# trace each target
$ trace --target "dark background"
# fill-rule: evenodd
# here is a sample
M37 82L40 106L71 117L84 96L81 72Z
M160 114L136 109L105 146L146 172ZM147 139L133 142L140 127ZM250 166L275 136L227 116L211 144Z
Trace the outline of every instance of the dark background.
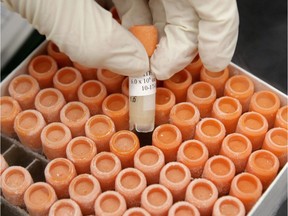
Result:
M269 0L237 0L240 19L239 36L235 53L232 61L241 67L252 73L258 77L286 94L287 94L287 0L281 0L273 1ZM1 70L1 80L5 78L12 70L24 60L26 56L42 42L46 37L39 35L37 31L34 31L24 44L20 47L16 55L12 57L10 61ZM278 211L277 215L287 215L287 196L286 199Z

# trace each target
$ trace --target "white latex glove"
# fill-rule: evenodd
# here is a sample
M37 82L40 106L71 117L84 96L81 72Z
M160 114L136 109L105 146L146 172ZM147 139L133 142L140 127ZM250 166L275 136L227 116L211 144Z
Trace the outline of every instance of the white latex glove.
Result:
M122 25L128 28L134 25L141 24L154 24L157 28L161 39L151 59L151 69L156 75L157 79L163 80L171 77L172 75L186 67L194 58L198 52L204 65L208 70L216 72L223 70L230 62L234 53L238 37L238 33L239 19L236 0L149 0L149 4L147 0L113 0L122 21Z
M112 17L111 13L104 9L92 0L1 0L6 6L28 20L40 33L46 35L47 40L52 40L58 46L60 50L69 56L71 60L88 67L99 68L104 68L123 75L138 76L143 74L149 70L149 59L143 46L131 33L120 25Z

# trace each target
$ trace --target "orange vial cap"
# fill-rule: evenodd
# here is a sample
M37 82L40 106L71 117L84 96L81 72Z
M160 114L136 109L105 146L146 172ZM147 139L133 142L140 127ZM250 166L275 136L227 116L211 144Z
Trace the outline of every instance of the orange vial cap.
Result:
M126 202L128 208L135 207L140 207L141 195L144 189L146 188L147 184L145 176L142 172L137 169L133 168L126 168L122 170L121 170L117 176L115 182L115 190L118 192L125 198Z
M133 207L128 209L127 209L123 215L124 216L151 216L150 213L147 212L144 208L138 207Z
M107 94L106 88L100 81L94 80L90 80L81 84L78 90L78 95L79 101L86 105L89 109L91 115L95 115L101 113L102 113L102 103L105 98L106 98Z
M156 89L156 96L155 115L155 125L158 126L162 124L170 123L169 122L169 115L172 108L175 105L176 101L175 96L173 92L167 88L160 87Z
M110 145L110 151L116 155L120 160L123 168L129 167L133 167L134 165L134 156L136 152L140 147L139 139L138 138L135 133L132 132L127 130L122 130L117 132L111 137L109 145Z
M242 106L243 113L244 112L248 111L248 110L251 98L254 92L254 84L250 78L244 75L234 75L228 79L225 85L224 91L224 95L227 96L229 96L238 99Z
M70 199L60 199L62 200L57 200L51 207L49 211L49 216L60 216L67 215L78 216L82 216L82 213L80 208L78 204L74 201Z
M214 204L212 216L225 216L229 215L238 216L245 216L245 208L244 204L237 198L232 196L227 195L229 196L224 196L219 198Z
M43 216L48 215L49 211L50 208L57 199L57 198L56 194L54 190L49 184L42 182L38 182L33 184L25 191L24 198L25 205L29 213L29 215L34 216Z
M170 191L164 186L160 184L153 184L149 186L143 191L141 198L141 207L145 209L153 216L163 216L167 215L169 210L173 203L173 197Z
M185 192L187 187L191 180L191 174L189 169L184 164L177 162L168 162L162 169L160 173L160 178L159 183L163 185L168 188L171 192L173 196L173 201L176 202L182 200L184 200L185 196Z
M23 74L13 78L8 87L8 91L11 97L18 101L19 104L23 110L29 109L33 109L34 107L34 101L37 94L40 90L39 84L38 83L36 79L30 75Z
M98 181L94 176L87 174L80 174L72 180L69 186L69 192L70 198L76 202L80 207L83 214L85 215L94 214L94 206L93 206L97 197L101 194L101 190L100 185Z
M58 89L52 88L48 88L38 91L40 92L36 95L35 102L35 108L42 114L44 118L47 123L55 122L59 122L60 120L60 112L63 107L66 103L65 99L63 95Z
M182 137L181 132L175 125L169 124L163 124L155 128L152 135L152 145L153 145L159 148L164 154L166 163L173 161L175 161L177 156L177 152L179 147L182 142Z
M163 84L165 88L167 88L171 90L174 94L176 99L176 103L178 103L186 101L188 87L192 84L192 75L185 69L173 75L170 79L164 80Z
M99 195L95 202L94 206L95 214L101 216L111 215L116 216L122 216L123 214L127 209L126 203L124 197L119 193L115 191L106 191Z
M125 77L126 76L121 75L105 69L98 69L97 76L98 80L102 82L105 86L107 90L108 94L117 93L121 93L122 83Z
M114 190L116 177L121 170L121 162L118 157L114 154L110 152L103 152L99 153L93 158L91 162L90 167L91 174L97 178L101 186L102 190L102 191L113 190Z
M182 102L173 106L170 112L170 116L169 121L172 124L176 126L180 129L182 136L182 140L188 140L193 138L194 136L196 124L199 122L200 118L200 113L197 107L191 103L187 102Z
M49 55L56 60L57 63L59 68L61 68L67 66L72 66L72 62L68 56L64 53L60 51L57 45L51 41L49 41L47 47L47 51L48 55Z
M227 134L233 133L236 129L237 123L242 113L242 107L240 103L237 99L228 96L224 96L217 99L216 100L213 105L212 112L211 116L219 120L224 124L226 131Z
M182 163L186 166L187 166L190 171L192 179L193 178L200 178L202 174L204 166L207 160L208 160L209 154L207 147L201 142L197 140L193 139L194 140L188 140L182 143L179 148L177 155L177 161Z
M129 104L128 97L124 95L119 93L115 93L110 95L105 98L102 104L102 108L103 114L104 114L110 117L113 121L115 125L117 131L122 130L128 130L129 128Z
M18 102L13 98L9 96L4 96L0 97L0 115L1 133L2 133L10 137L15 137L16 134L14 128L14 121L17 115L21 112L21 108Z
M169 210L168 215L169 216L200 216L200 213L198 209L192 204L186 201L181 201L174 203Z
M127 78L123 79L121 86L121 93L127 96L128 98L129 96L129 77L125 77Z
M57 158L50 161L45 168L44 173L47 184L48 183L53 187L56 193L58 198L65 198L69 197L68 189L69 185L73 178L75 178L77 174L76 175L76 170L72 162L67 159L63 158Z
M200 79L200 74L203 64L200 58L199 54L198 53L191 63L187 65L185 69L192 75L192 79L194 83L199 81Z
M250 156L247 163L245 170L247 172L253 174L259 178L263 186L263 190L266 190L271 183L273 181L277 174L279 169L279 161L277 157L272 153L269 151L261 149L261 150L254 151Z
M280 107L280 100L278 96L274 93L270 91L257 91L259 92L255 92L252 97L250 102L249 111L253 111L257 112L261 114L266 118L268 122L269 128L272 128L274 124L277 112Z
M200 113L201 118L207 117L211 116L211 113L214 101L216 100L216 91L214 87L210 84L206 82L203 82L199 81L190 85L187 91L187 102L190 102L194 104L198 109Z
M38 82L41 89L51 87L53 86L53 77L56 72L58 69L57 63L51 56L47 55L40 55L35 57L29 62L28 69L29 74L35 78Z
M209 156L217 155L219 153L221 146L223 140L226 134L226 131L224 126L222 122L214 118L205 118L201 120L201 121L197 123L195 133L195 139L199 140L205 144L209 152Z
M78 69L81 74L84 81L91 80L96 80L97 78L97 73L98 69L94 68L87 67L76 62L73 62L73 66L77 69Z
M14 121L14 129L17 134L18 137L23 145L28 147L36 151L41 151L42 147L40 138L42 129L46 126L45 120L44 119L42 115L39 111L34 110L30 109L32 110L26 110L19 113L16 117Z
M61 110L60 113L60 118L61 122L67 126L71 131L73 137L86 135L85 134L85 125L87 121L90 117L90 113L88 107L84 104L80 102L76 101L75 101L67 103Z
M79 136L72 139L68 144L66 150L66 154L68 159L73 162L78 175L79 174L86 173L90 173L90 164L93 158L96 154L97 153L97 149L95 144L92 140L88 138L83 136Z
M188 186L186 191L185 200L195 206L199 211L201 216L206 216L211 215L214 203L215 203L218 197L218 191L215 185L210 181L206 179L200 178L192 180L192 181Z
M66 158L66 148L69 142L72 138L71 132L70 131L68 127L62 123L58 122L53 122L55 123L51 123L44 127L41 133L41 140L42 144L43 152L47 158L47 159L52 160L52 159L61 157Z
M243 172L246 166L246 164L250 155L252 151L252 145L249 139L245 136L241 134L237 133L233 133L228 135L224 138L224 139L221 146L220 153L222 155L227 157L233 162L235 166L236 172L237 173Z
M24 194L27 189L33 182L33 180L28 170L20 166L10 166L5 170L1 176L1 187L3 195L8 202L13 205L20 206L24 207Z
M238 133L240 133L248 137L252 144L252 151L254 151L261 148L265 137L265 135L268 130L268 123L265 117L259 113L255 112L247 112L243 114L242 114L239 119L237 124L236 131Z
M275 119L274 127L280 127L284 128L288 130L288 105L284 106L283 106L277 111Z
M99 115L96 115L89 118L85 125L85 132L86 136L92 140L93 140L96 145L97 149L97 152L108 151L110 150L109 143L110 140L116 129L114 123L111 118L105 115Z
M0 154L0 176L1 178L1 174L5 171L5 168L6 170L9 166L2 154Z
M203 67L202 68L200 74L200 80L203 81L207 82L214 86L216 91L217 97L219 97L223 96L224 92L224 87L226 82L229 78L229 70L227 66L224 70L217 72L213 72L209 71Z
M243 172L234 177L232 181L230 190L229 195L230 195L237 198L242 201L245 207L246 213L248 213L257 201L261 196L262 192L262 186L261 182L258 177L252 174L245 172Z
M134 167L139 170L145 175L147 182L148 185L153 184L159 183L160 172L165 163L165 160L163 152L158 148L154 146L149 145L147 146L141 147L136 153L134 156Z

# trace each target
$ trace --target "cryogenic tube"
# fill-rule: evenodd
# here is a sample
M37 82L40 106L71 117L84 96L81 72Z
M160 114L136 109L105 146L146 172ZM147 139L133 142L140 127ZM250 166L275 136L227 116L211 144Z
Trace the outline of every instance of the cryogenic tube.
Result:
M170 208L168 214L168 216L200 216L200 213L198 209L192 204L186 201L181 201L174 203Z
M194 83L199 81L200 79L200 73L203 65L201 60L199 54L197 54L190 64L187 65L185 69L192 75L192 79Z
M47 47L47 51L48 55L49 55L56 60L58 67L61 68L67 66L72 66L72 62L68 56L64 53L60 51L56 44L51 41L49 41Z
M175 74L169 79L163 81L163 86L166 88L170 89L174 94L176 99L176 103L178 103L186 101L187 95L187 91L188 87L192 84L192 76L188 71L184 69L185 70L180 71Z
M224 91L224 95L227 96L229 96L238 99L242 106L242 108L243 112L244 112L248 111L251 98L254 92L254 84L250 78L244 75L234 75L228 79L225 85Z
M277 174L279 169L279 161L277 157L272 153L269 151L261 149L261 150L254 151L250 156L247 163L245 170L247 172L253 174L259 178L262 184L263 188L263 190L266 190L271 183L273 181Z
M75 178L77 174L76 175L76 170L72 162L67 159L63 158L57 158L50 161L45 168L44 173L47 184L48 183L53 187L56 193L58 198L65 198L69 197L69 193L68 191L69 185L73 178Z
M49 214L48 216L53 216L70 215L71 213L71 216L82 216L82 214L81 210L79 206L76 202L71 199L60 199L62 200L58 200L50 207Z
M72 101L63 106L63 107L60 112L60 118L61 122L67 126L71 131L72 135L72 137L80 136L84 136L85 134L85 125L87 121L90 117L90 113L88 107L84 104L80 102L76 101Z
M122 81L121 88L121 93L127 96L128 98L129 96L129 77L127 77Z
M226 131L224 126L222 122L214 118L204 118L199 122L197 123L195 132L195 136L194 138L204 143L207 148L209 152L209 157L213 156L218 154L220 150L222 142L226 134Z
M217 188L219 196L225 195L229 193L231 182L235 175L235 166L231 160L227 157L220 155L216 155L214 156L209 158L205 164L204 169L202 175L202 177L209 180L213 182Z
M144 146L139 149L134 156L134 167L139 170L145 175L147 182L148 185L153 184L159 183L160 172L165 163L165 160L163 152L158 148L154 146Z
M181 132L175 125L169 124L163 124L155 128L152 135L152 145L153 145L159 148L164 154L166 163L173 161L175 161L177 157L177 153L178 149L182 142L182 137Z
M130 130L136 129L136 131L141 132L149 132L153 131L155 122L155 111L156 89L156 80L155 76L151 71L147 71L143 76L137 77L129 77L129 126ZM158 42L158 38L157 31L156 27L152 25L140 25L138 26L132 26L130 29L131 33L141 42L145 49L147 53L148 57L151 57L155 49Z
M4 197L10 204L23 207L24 205L24 194L27 189L33 182L33 180L28 170L20 166L10 166L2 173L1 178L1 186L2 192Z
M147 212L144 208L138 207L132 207L134 208L130 208L125 211L123 215L124 216L151 216L149 212Z
M284 106L283 106L277 111L274 124L274 127L281 127L287 130L288 130L288 105Z
M164 186L160 184L153 184L147 187L146 187L142 194L141 199L141 207L148 211L152 216L163 216L167 215L169 210L173 203L173 197L170 191Z
M224 139L221 146L220 152L219 154L227 157L233 162L235 166L236 172L237 173L243 172L246 166L249 157L252 151L252 145L249 139L245 136L241 134L237 133L234 133L227 135Z
M34 106L34 101L37 94L40 90L39 84L38 83L36 79L30 75L23 74L16 77L12 79L12 80L9 84L8 89L9 95L19 102L19 104L23 110L32 109L36 106Z
M4 96L0 97L0 111L1 109L0 115L1 133L5 134L10 137L15 137L16 135L14 128L14 121L17 115L22 111L20 106L18 102L13 98L9 96Z
M200 113L201 118L208 117L211 115L213 104L216 99L216 91L214 87L210 84L209 83L200 81L200 82L193 83L188 89L187 92L187 102L190 102L194 104L198 109Z
M68 127L62 123L58 122L53 122L55 123L51 123L44 127L41 133L41 141L44 155L46 156L48 160L50 160L61 157L66 158L66 148L72 137L71 133Z
M238 216L245 216L245 208L244 204L237 198L232 196L227 195L229 196L224 196L219 198L215 203L213 209L212 216L225 216L229 215Z
M57 198L56 194L54 190L49 184L42 182L38 182L33 184L25 191L24 198L25 205L29 213L29 215L34 216L44 216L48 215L50 207L52 206L54 202L56 202Z
M177 161L182 163L187 166L190 171L192 179L193 178L200 178L202 174L206 161L208 160L209 154L207 147L200 141L194 139L192 140L188 140L184 142L181 144L177 153Z
M135 207L139 207L141 203L141 195L143 191L146 187L147 186L147 182L145 176L142 172L137 169L133 168L126 168L122 170L121 170L117 176L115 182L115 191L119 192L125 199L126 200L127 208Z
M195 179L191 181L187 188L185 196L185 201L186 201L194 205L199 211L201 216L207 216L211 215L214 203L215 203L218 197L218 191L215 185L210 181L206 179L200 178L199 179Z
M63 95L58 89L52 88L47 88L39 91L35 98L35 108L42 114L44 118L47 123L55 122L59 122L60 120L60 112L63 107L66 103L65 99Z
M221 121L225 127L226 131L227 134L234 133L236 129L237 123L242 113L242 107L240 103L237 99L228 96L224 96L219 98L214 102L212 110L211 117L215 118Z
M66 67L59 69L56 73L53 78L53 84L55 88L61 91L64 97L67 102L74 101L78 100L77 91L79 87L83 82L83 79L80 72L75 68L71 67Z
M20 141L23 145L28 147L36 151L41 151L42 147L40 138L42 129L46 126L46 123L42 115L39 111L30 109L32 110L26 110L19 113L16 117L14 121L14 128L17 135Z
M178 127L181 132L183 141L192 139L194 136L196 124L199 122L200 118L200 113L197 107L191 103L187 102L182 102L173 106L170 112L169 118L169 122L174 125Z
M240 133L246 136L251 141L252 145L252 152L261 148L265 137L265 135L268 130L268 123L265 117L259 113L255 112L247 112L243 114L239 118L236 129L236 133Z
M245 207L246 213L248 213L257 201L261 196L262 192L262 186L261 182L258 177L252 174L245 172L242 173L237 175L232 179L231 186L230 190L229 195L233 196L241 200Z
M97 73L98 69L94 68L90 68L83 65L76 63L78 62L73 62L73 66L77 69L78 69L81 74L84 81L91 80L96 80L97 78Z
M76 202L79 206L80 207L83 214L84 215L94 214L94 206L93 206L97 197L101 194L101 190L100 185L98 181L94 176L87 174L81 174L77 176L71 181L71 182L69 186L69 192L70 198Z
M100 81L94 80L88 80L81 84L77 91L79 101L86 105L89 109L91 116L94 115L102 113L102 104L107 95L107 91L105 86Z
M117 131L124 130L128 130L129 128L129 104L128 97L120 93L115 93L110 95L105 98L102 104L102 113L110 117L113 121L115 125Z
M115 132L116 131L114 123L111 118L105 115L99 115L99 114L89 118L85 125L85 132L86 136L92 140L93 140L96 145L97 149L97 152L110 151L109 142L112 136Z
M78 175L79 174L86 173L90 173L90 164L93 158L96 154L97 153L97 149L95 143L90 139L84 136L80 136L72 139L68 144L66 148L66 154L68 159L73 162Z
M203 81L207 82L214 86L216 91L217 97L219 97L223 96L225 84L229 77L229 70L227 66L224 70L217 72L212 72L208 71L205 67L202 67L200 74L200 80Z
M101 186L102 191L113 190L114 190L115 186L115 181L116 177L121 170L121 162L118 157L114 154L110 152L102 152L100 153L99 153L93 158L91 162L90 167L91 174L97 178Z
M170 90L166 88L160 87L159 86L156 90L156 98L155 117L155 126L160 126L158 125L169 123L169 115L172 108L176 103L176 99L174 93Z
M274 93L271 91L267 91L263 90L265 91L259 91L254 93L251 99L249 107L249 111L253 111L257 112L261 114L266 118L268 123L269 129L273 127L278 109L280 108L280 100L278 96Z
M121 162L122 168L133 167L134 165L134 156L136 152L140 147L140 143L138 137L133 132L126 130L121 130L112 135L112 136L109 143L110 149L110 151L116 155L120 160Z
M161 170L159 183L169 189L172 194L173 198L173 202L184 200L185 196L185 192L187 187L191 180L191 174L189 169L184 164L177 162L168 162Z
M268 131L265 136L264 142L263 143L262 148L271 152L279 159L280 165L280 170L287 162L288 142L288 131L283 128L277 127L279 128L273 128Z
M48 88L53 86L53 77L58 69L57 63L51 56L47 55L40 55L35 57L30 61L30 62L28 66L28 73L35 78L38 82L41 89Z
M2 174L9 166L7 162L3 156L4 155L0 154L0 178Z
M123 214L127 209L126 203L124 197L119 193L115 191L106 191L99 195L95 202L94 206L95 214L99 216L106 216L110 215L117 216L122 216Z
M118 74L108 70L102 69L98 69L97 73L97 77L99 81L103 83L107 90L108 94L119 93L121 93L121 89L123 80L124 80L125 76Z

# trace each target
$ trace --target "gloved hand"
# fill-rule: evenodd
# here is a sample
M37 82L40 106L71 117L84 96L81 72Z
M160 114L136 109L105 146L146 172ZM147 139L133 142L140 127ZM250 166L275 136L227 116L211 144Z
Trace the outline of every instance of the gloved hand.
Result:
M141 75L149 70L149 59L143 46L132 34L113 19L111 13L100 6L93 0L59 0L55 1L45 0L0 0L10 9L18 13L25 18L42 34L46 36L47 40L52 40L58 46L59 50L63 52L69 56L71 60L88 67L97 68L104 68L125 75L131 75L136 76Z
M160 40L156 50L150 60L152 72L156 74L157 79L167 79L177 72L186 67L194 58L198 52L205 67L210 71L218 72L224 69L230 62L234 53L238 37L239 19L236 0L149 0L149 4L147 0L113 0L122 22L122 25L128 28L134 25L141 24L154 24L158 29ZM151 14L146 12L151 10Z

